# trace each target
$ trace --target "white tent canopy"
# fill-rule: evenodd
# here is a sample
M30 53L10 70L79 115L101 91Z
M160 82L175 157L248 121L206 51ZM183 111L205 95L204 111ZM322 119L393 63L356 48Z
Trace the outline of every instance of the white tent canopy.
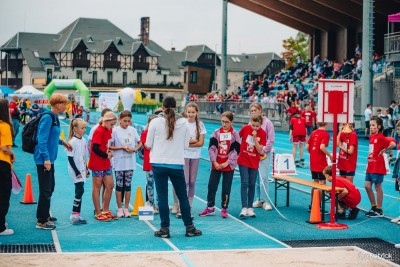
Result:
M15 94L25 94L40 95L44 95L44 93L34 87L30 85L24 85L23 87L16 91L15 90Z

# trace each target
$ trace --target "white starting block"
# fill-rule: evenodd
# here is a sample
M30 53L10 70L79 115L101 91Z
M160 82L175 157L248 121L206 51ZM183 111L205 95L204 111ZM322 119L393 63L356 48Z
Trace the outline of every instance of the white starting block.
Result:
M139 216L139 220L154 220L154 212L153 207L149 207L145 206L143 207L139 207L139 211L138 216Z
M274 163L274 170L275 174L296 175L297 175L296 168L292 154L276 154L275 160Z

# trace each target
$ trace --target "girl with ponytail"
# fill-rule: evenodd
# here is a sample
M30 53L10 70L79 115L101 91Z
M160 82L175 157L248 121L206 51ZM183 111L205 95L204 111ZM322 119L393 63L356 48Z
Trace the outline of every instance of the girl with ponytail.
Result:
M184 170L184 150L189 148L190 135L187 120L175 112L176 102L173 97L166 97L163 101L162 112L150 122L147 136L145 146L151 150L150 157L150 162L153 169L153 173L159 200L158 201L159 211L161 222L161 226L160 230L154 232L155 237L170 238L170 224L168 200L168 178L170 179L179 201L182 215L182 219L186 228L186 236L192 237L202 235L201 231L196 229L192 221L189 202L187 194Z

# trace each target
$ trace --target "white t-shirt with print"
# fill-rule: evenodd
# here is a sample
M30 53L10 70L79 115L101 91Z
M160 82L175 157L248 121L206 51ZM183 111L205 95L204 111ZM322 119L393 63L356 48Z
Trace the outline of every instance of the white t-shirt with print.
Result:
M371 109L367 108L365 111L365 121L370 121L371 117L369 117L373 114L372 113Z
M73 157L75 164L77 168L80 172L82 176L82 178L77 178L75 172L69 163L68 164L68 173L69 175L72 179L74 183L81 182L85 182L87 177L86 176L87 151L88 152L86 140L83 138L80 139L74 136L69 142L69 143L72 147L72 151L67 151L67 156L69 157Z
M197 159L201 157L201 153L202 147L190 147L184 150L184 158ZM196 139L197 135L196 124L196 122L191 123L189 122L188 121L187 126L189 129L190 135L190 139ZM205 135L206 134L206 130L204 124L201 122L199 122L199 125L200 135L204 134Z
M120 126L118 126L113 129L112 136L112 146L125 146L129 148L134 148L140 140L140 138L136 129L130 126L124 129ZM113 150L114 155L113 160L113 167L115 171L119 171L134 170L136 169L136 153L129 153L123 150Z

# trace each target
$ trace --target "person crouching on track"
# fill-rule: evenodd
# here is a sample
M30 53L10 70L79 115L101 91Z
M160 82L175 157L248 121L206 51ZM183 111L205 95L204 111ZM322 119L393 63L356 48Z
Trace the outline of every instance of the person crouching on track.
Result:
M359 210L357 207L361 200L361 195L359 191L356 186L347 179L336 175L336 188L342 188L338 196L339 209L336 213L336 219L341 219L356 220ZM332 182L332 166L328 166L324 169L323 173L326 179L330 182ZM350 211L349 215L346 218L346 210Z

